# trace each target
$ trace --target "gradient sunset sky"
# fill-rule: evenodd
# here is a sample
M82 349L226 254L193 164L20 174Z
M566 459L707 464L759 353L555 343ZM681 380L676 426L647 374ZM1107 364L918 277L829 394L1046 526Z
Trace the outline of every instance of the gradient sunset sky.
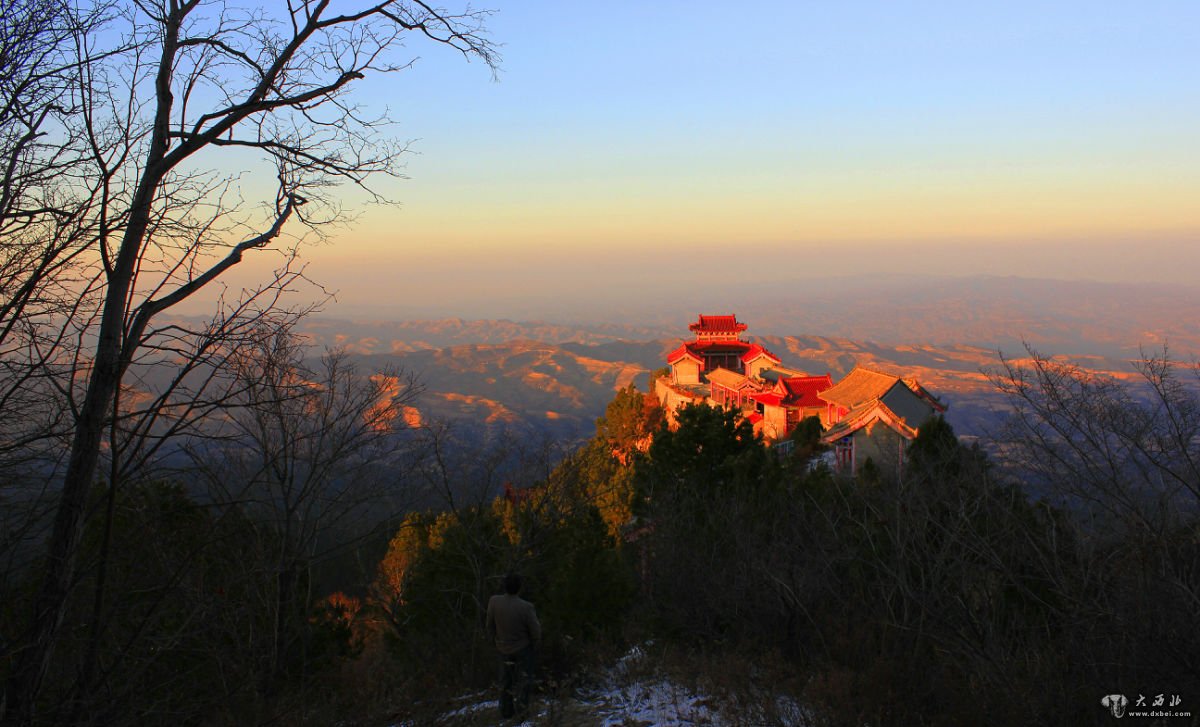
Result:
M506 300L527 299L594 301L659 285L742 285L864 273L984 274L1192 283L1200 266L1200 5L1194 2L766 2L747 5L709 2L567 2L496 0L489 34L504 47L500 77L443 49L413 42L407 50L419 58L410 72L370 81L359 91L374 105L386 103L402 137L414 140L405 180L386 187L404 206L366 209L355 224L309 254L311 274L335 290L346 311L382 304L396 315L503 316Z

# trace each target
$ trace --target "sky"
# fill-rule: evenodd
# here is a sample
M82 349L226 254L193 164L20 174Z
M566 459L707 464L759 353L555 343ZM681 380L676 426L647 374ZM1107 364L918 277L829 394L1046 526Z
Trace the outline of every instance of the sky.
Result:
M1200 6L1194 2L761 2L750 5L708 2L594 2L494 0L489 36L503 47L499 74L442 48L413 41L405 50L417 59L408 72L366 80L358 93L376 107L384 104L412 149L404 180L384 185L401 206L360 208L356 221L307 253L310 274L337 293L337 309L399 316L505 317L513 301L542 302L554 312L602 304L610 298L703 288L887 272L1194 283L1200 262Z

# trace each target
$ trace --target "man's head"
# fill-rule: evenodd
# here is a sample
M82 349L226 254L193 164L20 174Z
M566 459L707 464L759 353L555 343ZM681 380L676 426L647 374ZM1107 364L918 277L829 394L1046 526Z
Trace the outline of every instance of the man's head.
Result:
M515 573L508 573L504 579L504 588L507 594L516 595L520 590L522 585L520 576Z

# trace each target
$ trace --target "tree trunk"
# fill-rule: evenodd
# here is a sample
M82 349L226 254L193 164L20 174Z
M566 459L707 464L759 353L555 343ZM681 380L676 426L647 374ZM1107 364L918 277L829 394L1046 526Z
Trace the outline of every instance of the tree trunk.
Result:
M136 267L146 237L155 191L163 178L162 161L167 149L167 129L172 103L168 80L178 40L178 22L167 21L160 62L156 120L145 169L130 207L130 217L113 267L109 272L96 348L85 397L78 414L61 496L48 549L47 570L37 598L30 636L9 679L4 724L28 724L33 720L34 709L69 599L78 547L83 531L84 512L93 485L107 418L129 358L125 351L137 344L123 342L125 318Z

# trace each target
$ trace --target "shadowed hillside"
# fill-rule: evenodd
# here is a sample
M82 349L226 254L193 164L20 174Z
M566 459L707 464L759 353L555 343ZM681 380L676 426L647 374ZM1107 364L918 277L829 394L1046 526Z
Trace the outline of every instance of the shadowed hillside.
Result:
M647 370L644 365L614 357L588 356L590 346L572 350L550 343L521 340L498 344L477 344L362 357L365 369L400 366L419 375L426 392L417 405L423 420L454 422L459 428L483 433L503 429L541 433L555 439L573 440L591 435L595 422L616 389L626 386Z

